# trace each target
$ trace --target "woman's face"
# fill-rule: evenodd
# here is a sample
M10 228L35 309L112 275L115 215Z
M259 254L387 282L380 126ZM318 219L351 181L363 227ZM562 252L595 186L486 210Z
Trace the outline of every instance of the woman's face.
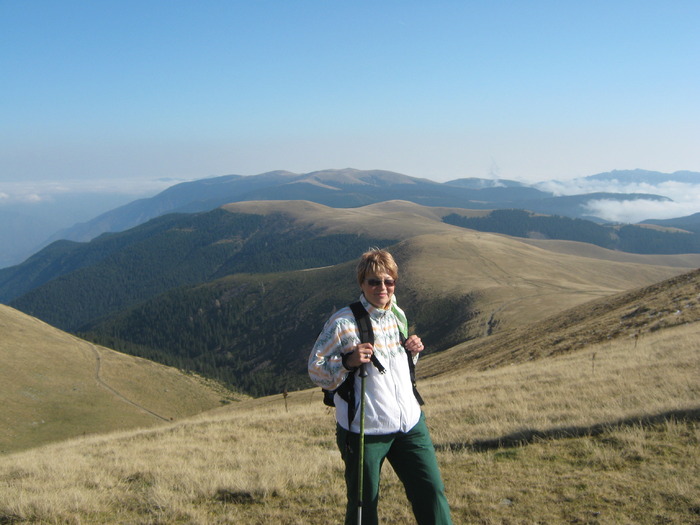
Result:
M383 273L378 274L367 274L361 285L362 292L369 303L378 308L386 308L389 304L394 293L395 287L395 281L389 274Z

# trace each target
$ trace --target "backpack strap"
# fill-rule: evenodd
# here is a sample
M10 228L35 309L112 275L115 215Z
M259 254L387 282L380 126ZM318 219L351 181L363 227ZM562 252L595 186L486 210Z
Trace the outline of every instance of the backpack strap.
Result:
M417 388L415 368L415 365L412 354L409 351L405 350L408 362L409 369L411 382L414 395L421 406L425 404L425 403ZM406 338L400 330L401 345L405 348L405 344Z
M374 343L374 335L369 314L360 301L350 304L358 329L361 343ZM344 381L336 391L341 398L346 401L348 414L348 428L349 430L356 413L355 386L355 376L359 367L349 373ZM371 358L371 362L382 375L386 370L377 357L373 354Z
M406 318L402 311L395 306L392 306L392 311L397 319L399 327L400 342L404 349L408 333L408 323ZM421 406L425 404L420 394L417 389L415 367L413 357L410 352L406 350L406 354L408 361L411 382L414 395Z
M346 378L340 386L333 392L323 391L327 395L324 401L328 406L333 406L332 397L336 392L347 403L348 411L348 429L350 428L356 414L355 387L354 389L355 377L358 368L349 372ZM358 329L361 343L374 343L374 335L369 314L360 301L357 301L349 305L353 313ZM411 352L405 351L407 357L413 392L420 406L425 404L417 389L415 375L415 365ZM403 347L407 338L404 333L406 326L405 317L397 316L400 322L399 331L400 342ZM387 371L373 352L371 362L382 375Z
M350 371L341 385L334 390L329 390L323 389L324 397L324 403L331 407L335 406L334 401L334 395L337 393L348 405L349 422L351 423L354 418L355 404L354 382L355 374L359 368L355 368ZM359 331L360 343L374 343L374 336L369 314L360 301L349 304ZM384 367L373 353L371 360L372 364L377 368L380 373L385 373L386 371Z
M350 307L352 311L359 329L361 343L369 343L374 344L374 336L369 315L369 314L362 304L362 303L358 301L351 304ZM371 358L371 362L377 369L382 375L387 371L373 352Z

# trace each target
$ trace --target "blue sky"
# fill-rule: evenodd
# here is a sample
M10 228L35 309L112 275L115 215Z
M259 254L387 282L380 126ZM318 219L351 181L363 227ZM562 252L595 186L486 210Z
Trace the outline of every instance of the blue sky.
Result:
M328 168L386 169L442 182L462 177L498 177L528 181L565 180L615 169L680 170L700 171L700 1L412 1L254 0L240 1L118 0L0 0L0 184L46 183L145 186L160 178L188 180L234 173L245 175L280 169L303 173Z

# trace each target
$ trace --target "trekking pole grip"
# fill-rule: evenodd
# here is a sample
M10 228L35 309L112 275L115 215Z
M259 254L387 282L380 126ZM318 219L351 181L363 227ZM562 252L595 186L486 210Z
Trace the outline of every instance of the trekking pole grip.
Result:
M366 363L363 363L360 367L358 374L359 377L362 378L366 378L368 375L368 373L366 369Z

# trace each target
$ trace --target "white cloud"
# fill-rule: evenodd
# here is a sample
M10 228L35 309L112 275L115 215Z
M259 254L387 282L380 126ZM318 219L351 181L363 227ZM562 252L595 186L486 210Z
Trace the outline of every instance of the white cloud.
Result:
M169 187L183 181L160 179L154 180L102 179L100 180L77 180L53 181L15 182L0 182L0 204L27 204L47 202L51 202L66 195L85 194L106 194L131 196L137 198L153 195Z
M549 191L557 195L572 195L605 192L606 193L632 193L658 195L665 197L671 200L638 199L631 201L620 201L608 199L595 199L588 202L586 208L591 214L606 220L615 222L634 223L649 219L665 219L685 216L700 212L700 184L693 184L670 181L660 183L656 185L645 183L622 184L615 180L608 180L604 181L585 179L575 179L568 181L549 181L537 184L538 188L544 191Z
M665 219L681 217L693 214L699 211L697 201L694 203L661 201L640 199L631 201L593 200L589 201L585 207L591 215L613 222L628 223L635 223L650 219Z
M50 200L50 197L41 195L36 193L28 193L30 194L21 195L22 201L22 202L29 203L36 203L41 202L46 200Z

